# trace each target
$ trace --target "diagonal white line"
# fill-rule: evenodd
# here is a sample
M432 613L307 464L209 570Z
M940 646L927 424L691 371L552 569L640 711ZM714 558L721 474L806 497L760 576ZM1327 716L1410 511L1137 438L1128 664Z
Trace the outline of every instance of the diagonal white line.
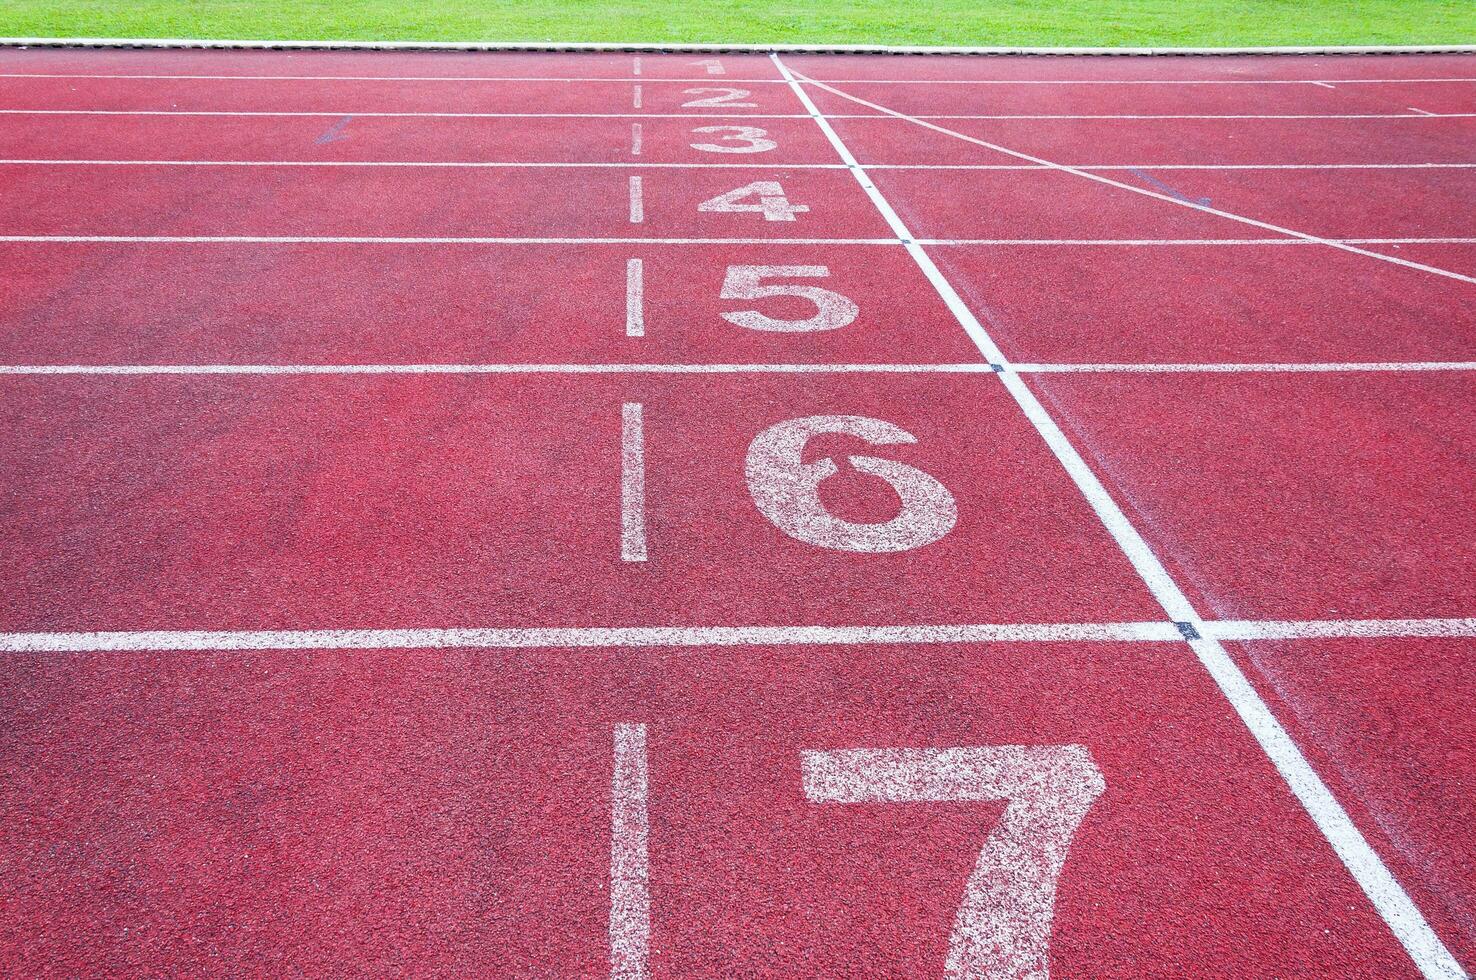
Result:
M1295 743L1218 640L1206 637L1199 615L1142 536L1018 373L1006 370L1000 379L1059 461L1171 620L1186 624L1198 635L1189 644L1245 725L1419 969L1428 978L1464 978L1464 971ZM913 237L911 233L777 54L770 56L875 205L914 258L987 360L1009 366L995 343ZM1088 178L1117 183L1088 174Z
M1082 168L1061 164L954 131L919 118L895 111L841 91L824 83L796 74L795 77L840 97L866 107L967 142L1032 163L1179 206L1314 243L1476 285L1476 278L1428 265L1360 248L1336 239L1325 238L1181 199L1146 188L1122 182Z

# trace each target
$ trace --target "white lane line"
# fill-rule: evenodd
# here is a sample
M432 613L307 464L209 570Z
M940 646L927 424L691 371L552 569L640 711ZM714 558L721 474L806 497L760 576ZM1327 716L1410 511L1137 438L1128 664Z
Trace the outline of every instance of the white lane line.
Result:
M653 163L624 161L441 161L277 160L146 160L30 158L0 159L1 166L118 166L161 167L322 167L460 168L555 169L601 168L734 169L755 170L754 165L741 163L680 162ZM772 166L783 169L806 169L839 170L845 168L834 164L776 162ZM1009 169L1047 169L1019 167Z
M1476 371L1476 361L1399 362L1076 363L1013 363L1009 365L979 361L963 363L423 363L285 364L0 364L0 376L118 375L122 376L219 375L346 375L449 374L526 375L549 374L785 374L870 373L883 374L1214 373L1335 373ZM639 258L627 263L627 337L644 336L644 319L639 296L642 278ZM629 263L638 264L634 273Z
M1224 695L1422 973L1429 978L1463 977L1464 971L1284 729L1219 642L1199 632L1190 645ZM1007 371L1000 378L1169 617L1198 631L1202 619L1136 528L1019 374ZM811 114L899 238L911 239L911 233L779 57L771 57L806 110ZM993 340L920 246L907 247L987 361L1009 364Z
M728 118L759 119L803 119L809 117L799 114L722 113L578 113L385 111L255 110L179 110L54 109L0 108L0 115L96 116L267 117L339 117L346 116L377 118L522 119L625 119L634 117L662 119L666 118L685 119ZM881 115L865 114L846 118L889 118ZM1388 118L1414 118L1404 114Z
M1469 371L1476 370L1476 361L1432 361L1428 362L1279 362L1189 363L1017 363L1007 366L1004 371L1024 374L1039 373L1312 373L1379 372Z
M339 117L348 116L377 118L564 119L628 119L635 113L483 112L322 110L51 109L41 108L0 108L0 115L86 116L275 117ZM1435 113L1412 108L1411 113L1188 114L918 114L913 118L943 120L1062 120L1141 121L1174 120L1404 120L1428 118L1476 118L1476 113ZM643 113L638 114L645 118L692 118L805 119L810 117L796 113ZM893 121L894 117L876 113L828 113L828 119ZM642 87L636 84L633 96L633 108L641 108Z
M1131 114L917 114L915 119L996 120L1149 121L1172 120L1371 120L1375 119L1406 120L1417 118L1406 113L1299 113L1265 114L1242 113L1232 114L1197 113ZM829 119L883 119L892 118L876 114L826 114ZM1430 118L1471 118L1475 113L1426 113Z
M1348 620L1318 621L1208 621L1203 624L1205 635L1221 640L1236 641L1291 639L1323 639L1476 637L1476 618L1436 619Z
M981 362L958 363L515 363L289 364L142 364L0 365L0 376L95 375L329 375L426 374L480 374L503 375L540 374L610 374L877 373L995 373L995 366Z
M638 84L633 86L632 101L632 107L638 109L642 109L642 102L643 90L641 85ZM665 115L659 118L666 118Z
M614 727L614 742L611 808L611 848L609 933L611 976L615 980L644 980L649 974L650 897L649 892L647 736L645 724L620 723Z
M0 235L0 244L332 244L569 245L601 244L690 245L842 245L895 246L907 244L897 238L732 238L556 237L505 237L483 236L451 237L383 236L206 236L175 235ZM919 245L1067 246L1135 247L1141 246L1312 246L1324 241L1284 238L1238 239L949 239L916 239ZM1434 237L1430 238L1344 238L1325 241L1355 244L1476 244L1476 237Z
M1476 83L1473 77L1425 77L1418 78L1252 79L918 79L832 78L824 81L835 84L888 85L1009 86L1014 85L1037 86L1234 86L1330 84L1461 84ZM628 77L457 76L241 75L1 72L0 78L166 80L210 81L440 82L449 83L484 82L631 84ZM725 78L723 82L784 85L786 80L767 78ZM680 84L713 81L709 75L698 77L660 78L659 83ZM805 83L816 83L815 79L797 74Z
M109 159L55 158L0 158L0 166L220 167L383 168L515 169L648 168L674 169L755 169L754 164L707 162L555 161L351 160ZM868 169L935 171L1054 171L1068 166L1073 170L1096 172L1148 170L1157 171L1364 170L1476 169L1476 161L1446 162L1322 163L1283 164L1279 163L1209 164L1199 163L1082 164L1078 165L1013 164L902 164L868 163ZM772 166L782 169L845 170L843 164L775 161ZM640 122L632 124L632 154L639 155L642 143Z
M647 560L647 549L645 525L645 470L643 408L640 403L625 403L622 408L621 494L622 514L621 558L629 562L643 562Z
M1115 642L1183 642L1183 634L1170 622L1128 622L1124 623L847 626L771 626L541 627L306 630L187 630L0 633L0 653L187 651L460 648L510 649L636 647L720 647L782 645L864 645L885 644Z
M1074 85L1099 86L1205 86L1228 85L1233 86L1331 84L1395 84L1476 83L1476 77L1428 77L1424 78L1362 78L1308 79L1043 79L912 79L830 78L823 81L833 84L938 85L991 85L1070 86ZM796 79L804 84L824 84L814 78L795 72Z
M642 123L631 123L631 144L630 153L634 156L640 156L642 147Z
M644 288L643 259L632 258L627 261L626 303L626 337L644 337Z
M565 649L614 647L667 648L841 645L912 645L1006 643L1182 643L1185 636L1175 623L1164 621L1103 623L797 626L522 627L309 630L173 630L0 633L0 652L18 654L85 652L317 650L382 650L427 648L506 649ZM1290 639L1476 637L1476 617L1384 620L1202 621L1196 626L1203 636L1228 641Z
M368 82L430 82L447 83L492 82L548 84L583 83L630 85L630 79L618 77L543 77L521 76L401 76L243 75L59 73L0 73L0 78L143 80L209 81ZM663 78L654 81L661 84L684 84L712 81L709 76L684 78ZM780 79L724 79L745 84L786 84Z
M0 243L127 244L368 244L423 245L427 244L482 245L524 244L545 245L621 244L714 245L754 244L811 245L899 245L897 239L764 238L656 238L634 237L578 237L572 238L472 236L468 237L358 236L134 236L118 235L86 236L66 235L0 235ZM641 220L635 212L640 201L639 177L631 177L633 220Z
M1390 263L1467 283L1476 284L1476 278L1425 264L1357 247L1335 239L1324 238L1186 200L1133 184L1124 183L1091 171L1051 161L957 132L895 111L811 80L812 84L837 96L924 127L1000 153L1144 196L1255 227Z
M643 184L642 177L637 175L629 177L628 187L629 191L629 223L639 224L644 222Z
M1211 246L1286 246L1308 247L1322 245L1322 241L1288 238L1228 239L936 239L917 239L917 244L929 246L974 245L1005 246L1087 246L1098 247ZM1476 238L1444 237L1440 238L1343 238L1326 240L1348 244L1476 244Z

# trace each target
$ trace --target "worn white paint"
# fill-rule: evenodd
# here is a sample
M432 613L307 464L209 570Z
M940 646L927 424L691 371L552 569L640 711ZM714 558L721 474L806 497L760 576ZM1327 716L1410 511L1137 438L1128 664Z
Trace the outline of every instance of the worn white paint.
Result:
M814 416L794 419L772 425L753 439L746 456L745 473L749 491L759 511L784 533L797 540L823 548L860 553L893 553L915 549L939 540L957 524L958 510L952 494L934 477L910 465L873 456L853 455L846 457L856 470L887 481L900 499L899 511L891 520L878 523L854 523L829 512L817 492L820 482L840 472L835 462L827 457L807 463L802 460L807 441L820 434L840 434L860 439L870 445L914 444L915 436L888 422L862 416Z
M805 319L788 320L771 317L757 310L730 311L722 313L723 318L739 327L766 332L814 332L838 329L852 323L859 314L859 308L852 300L835 291L815 286L782 283L765 285L762 280L770 278L829 278L830 272L828 266L751 266L733 265L728 267L720 295L724 299L760 299L776 297L798 297L816 305L816 314Z
M649 975L649 948L650 924L647 732L644 724L623 723L615 725L611 807L610 917L609 921L610 973L612 980L645 980Z
M621 557L626 562L643 562L647 560L647 549L645 519L645 462L643 406L638 403L625 403L622 408L622 455L621 482L622 518Z
M1009 804L985 841L965 888L952 928L944 971L945 977L975 980L1045 980L1049 975L1049 942L1057 886L1073 836L1106 783L1084 745L1006 746L933 749L897 748L803 752L803 787L808 800L817 803L914 803L1007 800Z

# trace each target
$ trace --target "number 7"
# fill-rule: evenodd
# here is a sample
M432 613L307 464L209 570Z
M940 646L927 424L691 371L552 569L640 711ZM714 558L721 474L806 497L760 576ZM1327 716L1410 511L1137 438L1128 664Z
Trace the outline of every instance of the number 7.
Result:
M1002 817L988 837L968 881L952 929L944 973L945 977L1043 980L1049 976L1048 945L1056 888L1073 834L1106 784L1084 745L1008 746L931 749L866 749L802 752L803 784L806 797L814 803L874 803L1009 800Z

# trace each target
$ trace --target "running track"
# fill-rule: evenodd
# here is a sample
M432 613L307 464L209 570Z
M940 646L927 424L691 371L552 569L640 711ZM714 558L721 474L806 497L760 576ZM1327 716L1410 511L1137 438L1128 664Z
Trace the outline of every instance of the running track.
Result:
M0 972L10 975L972 976L1458 977L1476 959L1476 58L1048 59L11 50L0 52L0 558Z

